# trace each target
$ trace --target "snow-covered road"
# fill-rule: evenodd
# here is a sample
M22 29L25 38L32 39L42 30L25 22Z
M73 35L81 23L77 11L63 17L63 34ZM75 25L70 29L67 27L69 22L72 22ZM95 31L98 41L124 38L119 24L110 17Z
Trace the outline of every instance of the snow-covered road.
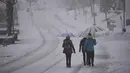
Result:
M49 33L51 34L47 34L43 29L42 31L40 27L39 33L40 32L42 37L43 37L44 40L43 40L45 43L43 45L39 46L37 51L33 52L32 53L25 56L17 60L2 67L0 70L2 73L7 73L15 70L23 67L27 65L35 62L46 57L47 56L53 51L54 51L57 46L58 40L57 41L55 37L53 34L52 35L50 31ZM54 42L56 43L53 43Z
M50 46L51 47L47 49L53 48L54 50L53 46L56 46L56 44L53 43L56 43L56 42L52 40L56 39L59 40L59 43L55 50L45 58L41 58L43 59L36 61L38 62L33 63L22 68L13 72L14 73L24 73L22 72L27 73L62 73L60 72L65 73L76 73L80 72L80 68L81 70L83 66L84 67L82 63L82 54L78 53L78 47L80 39L81 38L72 38L73 41L77 52L77 54L74 54L72 58L72 67L73 68L69 69L65 67L65 63L64 54L62 53L62 49L61 45L62 45L63 38L57 38L56 36L60 33L65 31L65 29L70 29L68 30L72 32L75 31L79 31L77 30L71 29L71 27L67 27L64 23L64 26L60 21L55 18L55 15L57 11L57 9L52 9L54 10L38 11L34 11L34 18L36 26L46 37L47 35L46 41L50 41L52 42L48 44L51 44L52 43L54 44ZM108 52L106 51L101 51L102 48L100 49L98 46L99 50L101 50L96 52L98 53L102 52L102 55L100 56L108 56L110 55L106 53ZM43 48L45 49L47 47L49 47L47 46L45 47ZM105 55L103 53L104 52L106 52ZM47 50L44 52L48 52ZM43 50L42 52L44 53ZM39 18L41 19L38 19Z
M82 57L82 53L79 53L79 42L81 38L77 37L71 38L74 44L76 50L76 54L73 54L72 57L72 68L66 68L65 63L65 57L63 53L62 54L63 49L62 47L63 39L65 39L61 37L57 37L57 35L62 33L66 31L66 29L71 32L75 34L77 34L82 28L86 28L88 26L85 24L77 24L73 24L69 22L65 22L65 20L61 18L63 17L58 16L58 13L66 10L56 7L55 6L56 4L57 6L56 0L54 0L54 3L52 2L50 2L45 10L40 10L32 9L33 14L32 18L33 24L32 26L36 27L44 42L41 46L39 46L38 50L35 51L19 59L0 68L0 73L124 73L120 71L123 70L124 72L125 73L129 73L130 65L130 60L128 56L130 53L129 47L130 39L129 40L130 35L129 33L123 34L125 35L118 33L120 34L115 34L110 36L97 38L98 43L95 47L95 66L93 67L84 66L83 64ZM43 6L42 3L43 0L38 0L40 1L38 3L41 8ZM27 15L30 15L30 13L26 11ZM51 0L44 0L47 2L46 3L50 1ZM23 15L25 13L24 11ZM30 18L32 17L30 16L29 16Z

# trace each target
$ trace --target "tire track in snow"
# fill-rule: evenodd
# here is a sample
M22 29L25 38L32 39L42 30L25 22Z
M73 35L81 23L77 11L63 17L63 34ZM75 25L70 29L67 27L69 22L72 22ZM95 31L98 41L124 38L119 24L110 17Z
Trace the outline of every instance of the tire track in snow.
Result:
M64 56L63 55L61 55L62 53L61 53L62 49L59 49L60 48L61 43L58 45L59 48L56 49L55 51L52 52L51 54L49 54L49 56L46 57L47 57L33 64L30 65L22 69L21 69L15 72L12 73L22 73L22 71L24 71L24 73L46 73L49 70L56 66L56 65L59 64L62 60L64 60ZM28 70L31 70L31 71L28 71ZM61 40L60 42L62 42ZM59 50L60 50L60 51ZM59 52L58 52L59 51ZM55 59L54 58L55 58ZM40 68L40 69L39 69Z
M76 36L79 36L79 34L81 30L80 30L76 27L63 20L59 15L55 13L55 18L62 24L59 24L60 26L63 25L61 26L69 31L73 32L74 35L74 32Z
M65 29L68 28L73 28L71 29L76 30L76 28L75 27L70 25L62 20L58 15L54 13L54 17L60 22L64 25L58 24L58 25ZM81 63L80 65L77 65L79 66L75 68L71 73L78 73L83 66ZM60 62L57 61L54 65L53 64L51 68L51 66L41 73L44 73L52 68L54 68L52 67L56 65ZM65 26L65 27L64 28L64 26ZM60 60L59 59L59 61L60 61ZM62 60L61 59L61 61L62 61Z
M56 31L60 33L60 30L58 28L48 22L47 20L48 24L45 24L50 27L50 29L48 29L48 31L51 35L53 35L53 40L55 38L55 40L57 40L58 41L58 39L54 36L55 34L54 34L54 31ZM44 54L43 57L36 61L34 63L40 61L41 59L44 59L49 56L51 53L54 52L58 45L59 44L55 45L55 47L53 47L54 46L54 43L53 46L50 47L53 47L52 49L52 51L49 51ZM44 36L45 34L43 33L42 32L45 30L42 30L42 27L41 28L39 27L40 29L38 29L38 26L37 28L42 34L41 36ZM56 44L56 41L53 41L52 43L55 42L55 44ZM28 65L23 66L23 67L20 67L22 68ZM31 63L27 65L33 64L33 63ZM55 63L58 63L59 61ZM49 45L50 43L48 43ZM16 71L15 69L14 71ZM53 64L56 65L56 64ZM50 67L48 68L49 69ZM49 24L49 25L48 24ZM50 26L49 25L50 25ZM44 35L43 34L44 34ZM54 49L53 49L54 48ZM62 59L63 60L63 59ZM60 60L61 61L61 60ZM19 68L20 69L20 68Z
M57 33L60 34L61 33L61 30L57 26L55 26L56 24L55 24L55 21L54 22L53 21L50 21L50 18L53 18L54 16L50 16L52 13L50 13L50 15L48 15L49 12L48 12L49 10L44 11L44 14L43 15L37 15L37 17L36 18L40 17L39 18L42 18L42 19L39 19L38 21L40 22L40 21L46 21L46 22L43 22L44 24L43 26L40 25L40 26L38 25L40 29L41 27L48 30L50 32L51 31L52 33L54 33L54 36ZM39 11L39 12L38 11L34 11L36 15L37 14L37 12L40 14L42 14L43 13L43 11ZM46 27L51 27L48 29ZM52 24L51 22L53 22ZM43 18L43 17L45 17ZM55 33L55 32L57 32ZM51 11L50 11L51 12ZM37 19L36 19L37 20ZM40 20L40 21L39 21Z
M83 67L84 65L82 64L84 63L80 64L70 73L78 73Z
M57 15L58 11L60 11L60 9L59 8L56 8L57 9L51 10L48 12L47 13L50 13L50 15L47 16L47 17L49 16L49 19L48 20L55 20L55 22L59 22L57 24L54 24L53 26L59 29L59 30L63 30L66 31L67 30L77 33L76 31L78 30L78 29L77 30L76 27L69 24L66 22L63 21L59 16ZM59 28L60 25L60 28ZM62 10L62 9L61 9ZM50 19L51 18L51 19ZM52 23L51 23L52 24ZM58 27L57 27L58 26ZM63 33L63 32L62 32Z
M104 50L102 45L101 44L101 48L105 51L105 56L99 55L97 55L97 58L102 59L106 59L106 56L108 60L110 57L107 51L106 53L106 50ZM77 66L71 73L79 73L79 72L84 66L81 64ZM73 28L74 30L74 27L68 26L69 24L67 22L68 25L65 24L67 23L62 22L62 21L59 17L59 15L58 17L55 13L54 15L56 19L69 28ZM65 28L66 30L66 27L63 27L63 24L62 26L62 28ZM58 24L60 25L62 24ZM76 28L75 27L75 29L76 29ZM52 67L51 66L51 68L52 68ZM50 69L50 68L49 67L49 69ZM47 71L48 71L48 70L47 69Z
M75 31L81 31L75 27L76 26L71 25L62 19L58 14L54 14L55 17L59 22L62 23L62 24L59 25L62 25L63 28L65 28L65 29L68 28L67 30L69 30L70 31L70 28L72 30L73 29L73 32L75 30ZM63 24L63 25L62 24ZM64 26L64 27L63 26ZM76 33L77 33L77 32Z
M40 59L46 58L51 53L56 49L57 46L55 45L55 47L52 48L51 52L50 49L48 50L49 51L44 53L44 55L42 55L42 57L37 57L37 59L33 61L30 62L28 61L28 62L25 62L25 60L24 59L26 59L28 57L32 56L32 55L37 54L37 52L39 52L41 50L43 51L42 49L45 46L45 44L50 44L50 43L44 42L41 46L38 47L36 50L31 51L31 52L27 53L26 55L22 56L19 58L9 62L10 62L3 65L3 66L1 67L0 72L9 73L9 72L12 72L31 64L34 63L40 60ZM25 62L24 64L18 66L14 66L13 64L18 64L19 61L22 60L23 62ZM41 33L41 31L37 28L39 30L40 36L45 39L43 33ZM56 38L55 41L54 41L56 45L56 39L58 43L58 40ZM54 31L54 30L50 31L51 34L52 34L51 32ZM59 32L59 30L55 30ZM13 67L11 67L11 65L13 65ZM3 68L7 68L7 69L3 69ZM54 28L53 26L50 27ZM9 68L8 66L10 66ZM54 44L53 45L54 46ZM57 44L57 45L59 45ZM56 29L56 28L55 28ZM54 35L54 34L53 35ZM45 40L44 40L45 41ZM49 45L48 45L49 46ZM46 50L47 51L47 50Z
M41 36L42 36L42 40L45 42L42 42L42 44L34 50L31 51L26 54L21 56L18 58L8 62L4 64L0 65L0 69L1 68L16 61L20 60L20 59L30 55L35 52L40 50L41 48L42 47L43 47L46 42L44 38L44 35L43 37L41 33L42 32L38 31L40 35Z
M58 61L54 62L53 64L48 67L43 71L40 73L44 73L51 69L65 59L63 58L65 57L61 57ZM50 24L52 27L53 29L53 27L58 30L56 26L55 28L54 26ZM58 53L55 57L60 56L58 55L62 53ZM56 48L53 52L57 50ZM51 52L49 55L52 54ZM57 38L57 40L58 40L58 39ZM57 45L57 47L58 47L58 46Z
M76 28L76 27L71 25L66 22L65 22L61 19L59 15L56 14L54 15L56 19L60 21L63 25L68 26L66 27Z
M57 46L53 44L53 46L52 46L53 48L51 48L51 50L49 48L48 51L46 50L46 52L44 54L42 54L43 52L42 51L45 51L44 49L42 49L44 46L49 46L49 45L46 45L46 44L51 44L49 42L44 45L42 45L40 46L37 51L34 51L25 55L23 57L21 57L15 61L9 63L10 63L4 66L0 70L0 72L2 72L2 73L9 73L15 71L26 66L36 62L42 59L45 58L56 49ZM29 56L30 60L26 60ZM40 50L41 52L40 54L38 54ZM56 45L56 41L54 41ZM20 64L20 63L23 63L23 64ZM55 46L54 48L53 46ZM43 50L41 51L41 50ZM35 59L35 58L37 58ZM33 59L31 60L31 59ZM30 57L31 57L31 58ZM16 65L15 64L16 64ZM9 67L8 67L9 66Z
M64 58L63 56L61 59L57 61L52 65L47 68L42 72L40 73L44 73L51 69L65 59Z

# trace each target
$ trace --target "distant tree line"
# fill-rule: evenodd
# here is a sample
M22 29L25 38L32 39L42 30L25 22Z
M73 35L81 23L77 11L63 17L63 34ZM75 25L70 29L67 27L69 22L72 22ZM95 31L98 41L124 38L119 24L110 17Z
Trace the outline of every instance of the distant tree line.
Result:
M101 11L106 12L108 12L111 8L120 10L124 8L122 7L123 5L123 0L94 0L94 3L100 5L100 7ZM91 6L93 0L65 0L65 5L69 7L67 8L70 8L70 10L73 10L77 8L87 7Z

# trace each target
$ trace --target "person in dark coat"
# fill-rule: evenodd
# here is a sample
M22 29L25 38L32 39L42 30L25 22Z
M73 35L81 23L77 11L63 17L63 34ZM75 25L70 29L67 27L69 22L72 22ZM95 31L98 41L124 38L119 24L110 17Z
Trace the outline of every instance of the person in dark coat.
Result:
M93 39L93 35L92 37L91 33L89 33L88 36L87 40L85 41L84 48L87 53L88 61L88 65L91 66L91 65L94 66L94 45L96 45L96 39Z
M84 37L85 38L81 39L79 47L79 51L80 53L82 49L83 59L84 65L86 65L86 56L84 48L84 44L86 39L88 38Z
M62 47L64 48L63 51L63 52L66 56L66 65L67 67L71 67L71 57L72 53L75 53L75 49L72 42L69 35L68 37L67 35L66 39L63 40L63 44Z

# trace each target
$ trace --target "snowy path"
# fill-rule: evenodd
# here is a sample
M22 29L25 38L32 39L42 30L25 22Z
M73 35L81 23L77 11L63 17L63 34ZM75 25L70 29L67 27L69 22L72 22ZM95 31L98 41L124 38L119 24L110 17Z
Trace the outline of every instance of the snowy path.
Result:
M116 60L115 62L111 61L114 60L119 54L116 53L117 49L118 50L116 47L114 51L111 50L114 49L115 46L120 44L120 43L116 44L118 41L119 40L114 40L116 42L112 44L114 45L110 47L109 47L110 45L109 44L113 42L113 40L111 41L108 43L108 40L106 41L102 38L101 39L97 39L100 41L98 45L97 44L96 49L95 66L93 67L87 67L89 66L84 67L82 63L82 55L78 53L75 56L75 53L72 57L72 67L71 69L65 68L65 60L62 61L62 57L61 59L62 54L58 54L60 55L55 59L59 58L59 61L58 59L56 63L55 60L52 59L53 57L54 56L50 56L51 59L46 63L54 62L53 63L55 64L50 65L51 64L43 64L47 62L40 61L37 66L37 62L36 64L24 69L19 70L21 71L16 71L16 73L22 71L26 70L25 73L28 72L28 69L33 70L31 69L35 69L37 70L33 72L36 73L34 72L43 73L100 73L104 72L105 73L109 73L118 72L118 70L121 69L123 69L122 65L118 65L121 67L118 69L117 65L116 65L115 64ZM79 39L73 39L74 44L76 49L76 51L78 51ZM58 24L56 21L57 25L54 24L56 23L49 22L55 25L53 26L57 27L62 28L63 27L63 29L68 27L64 26L65 24L63 24L61 27L58 21ZM42 69L39 69L41 70L34 68L29 68L33 66L36 66ZM123 42L128 43L126 42L128 41L123 40L122 39L121 44ZM50 20L54 17L49 18L50 21L52 21L56 19ZM127 66L125 63L126 67L129 67L129 62ZM74 31L78 31L76 30L72 29L70 30ZM106 42L107 44L106 46L104 42ZM129 49L125 48L123 49L127 50ZM113 70L113 67L115 67L115 66L117 67L115 68ZM61 52L63 51L59 50L56 52L60 51L58 52L62 51ZM116 57L115 55L114 55L112 54L117 54ZM118 60L116 61L120 61L120 59L117 59ZM62 45L59 45L60 49L61 48L60 46ZM125 54L121 55L124 56L125 56ZM124 61L121 64L126 62ZM121 34L120 36L123 38ZM110 36L110 38L111 40L112 38ZM113 37L114 37L116 36L111 36ZM124 43L122 45L123 47ZM119 58L123 58L121 57L119 57ZM129 71L125 72L128 73L128 72ZM62 31L61 29L59 30ZM57 54L57 53L53 53L56 54ZM48 65L50 66L49 68ZM52 10L51 12L53 12ZM69 26L68 28L70 28ZM105 38L107 39L109 39L107 38ZM121 39L120 37L119 39ZM120 53L122 53L121 51ZM129 53L128 51L127 53ZM126 68L125 70L127 70ZM30 70L29 72L31 72Z
M78 53L78 46L79 39L72 39L76 48L76 51L77 53L72 56L72 68L70 69L66 68L65 65L65 61L63 61L61 62L51 69L45 72L41 72L44 73L89 73L90 70L90 72L93 71L94 67L97 71L104 71L99 69L102 69L106 67L108 66L106 65L110 63L106 60L110 59L110 55L108 53L105 49L104 45L98 44L96 47L96 56L95 60L96 58L95 65L97 66L93 67L83 66L82 59L82 54L80 53Z
M50 10L47 11L43 13L43 11L34 11L34 18L36 26L44 36L46 40L46 42L44 46L40 48L45 48L33 53L28 56L21 59L20 60L10 64L11 65L8 65L2 69L4 73L8 72L19 73L49 73L79 73L79 72L84 70L84 67L82 63L82 54L78 53L78 49L79 41L81 39L72 38L73 41L77 52L77 54L74 54L72 58L72 68L70 69L66 68L65 65L65 61L64 57L65 57L62 52L63 48L61 47L63 39L59 39L59 44L60 45L56 46L58 42L55 36L65 30L63 29L66 28L67 30L67 27L63 25L61 25L61 23L55 19L55 12ZM76 30L72 30L72 29L68 27L70 31L78 31ZM42 18L38 20L37 20L38 18ZM51 16L50 14L51 12ZM64 72L63 71L64 68ZM54 71L56 72L53 72Z
M51 8L49 8L45 10L39 10L33 11L34 15L34 23L36 27L39 31L45 42L45 44L40 47L40 50L34 52L12 63L2 67L0 70L1 73L124 73L119 70L123 70L125 73L129 73L130 63L130 59L126 57L126 56L130 55L129 45L130 41L128 37L130 36L130 35L121 36L123 35L118 36L114 35L106 37L97 38L98 42L98 43L95 47L95 66L93 67L83 66L82 55L82 53L79 53L79 42L81 38L71 38L74 44L76 50L76 54L73 54L72 57L72 68L66 68L65 63L65 57L63 53L62 54L63 49L62 47L63 39L65 38L61 38L55 37L59 34L65 31L66 31L66 29L73 33L77 33L80 29L76 29L79 28L86 28L87 26L83 24L83 26L78 25L74 26L68 24L68 22L62 21L62 19L58 16L57 15L60 10L62 11L62 9L50 7ZM50 5L54 4L55 6L57 3L50 2ZM129 41L125 41L124 38L127 40ZM116 38L117 38L117 40L113 40ZM47 0L48 2L51 0ZM42 2L41 5L39 6L42 6ZM128 36L127 37L127 38L124 37ZM56 2L55 0L53 1ZM40 1L42 0L38 0Z
M7 58L8 57L4 57L0 58L0 67L1 67L13 62L14 61L18 60L18 59L27 55L27 54L31 54L30 53L35 51L38 50L39 47L45 43L43 40L45 39L40 36L41 35L37 29L33 26L32 25L32 24L27 12L21 11L17 12L19 13L19 24L18 28L20 31L20 33L18 37L19 41L16 41L15 44L11 44L5 47L4 48L1 44L0 49L0 56L11 56Z
M56 40L54 36L52 35L54 34L49 34L47 33L46 35L46 32L41 32L43 31L45 31L40 29L41 36L46 40L43 41L46 41L44 45L43 45L38 48L39 50L36 51L31 53L32 54L27 54L27 55L13 62L6 65L1 68L0 67L0 72L5 73L11 72L23 67L30 64L35 62L46 57L47 56L52 52L54 51L56 46L57 46L58 40ZM53 43L54 42L56 43Z
M38 61L38 62L35 63L25 67L19 70L18 71L18 72L19 73L23 71L26 71L24 73L32 72L36 73L37 72L41 72L39 71L44 72L48 71L48 69L49 69L57 64L61 61L64 60L64 55L62 54L62 50L63 50L61 46L63 40L61 39L60 43L56 50L50 54L45 58L43 58L43 59ZM62 29L56 29L62 26L57 25L59 26L57 26L54 22L56 22L56 20L50 18L54 18L53 14L52 16L49 14L45 14L47 13L49 12L47 12L42 15L40 14L44 12L37 12L36 10L35 15L36 20L37 18L41 18L43 19L40 19L35 21L37 25L35 25L39 28L42 28L40 29L44 34L45 35L49 35L48 36L47 40L49 41L50 40L55 40L50 38L53 37L55 37L58 34L56 30L53 29L55 29L62 31ZM51 21L52 22L53 20L53 24L55 26L51 26L53 25L49 23ZM47 34L54 34L55 36L52 36ZM47 18L43 18L46 17L49 16L49 17L48 21ZM55 57L56 60L51 60ZM53 41L52 41L52 43L56 43ZM35 67L39 67L40 68L35 68ZM51 48L54 46L50 46ZM50 64L47 63L50 62ZM18 73L17 72L17 71L14 72ZM43 24L40 24L41 23ZM33 70L35 71L32 71Z
M82 54L77 52L79 51L78 50L80 38L72 38L73 41L76 49L77 54L73 54L72 59L72 68L70 69L66 68L65 65L65 61L64 57L65 57L63 53L62 52L63 48L61 47L63 39L64 38L58 39L60 38L56 38L59 40L59 44L53 52L46 57L36 62L22 68L13 72L14 73L24 73L22 72L27 73L78 73L84 69L84 67L82 63ZM71 32L72 31L76 31L78 30L73 30L69 27L65 26L65 23L63 26L59 20L58 22L56 18L55 20L55 11L51 10L47 10L49 11L34 11L35 20L37 28L40 28L40 31L45 34L43 35L48 35L48 39L46 40L54 40L50 38L57 36L56 35L62 32L63 30L64 32L64 28L69 28ZM104 53L100 56L104 58ZM37 20L35 19L40 18L42 19ZM61 32L57 32L58 29ZM51 36L51 34L55 35L55 36ZM98 46L99 50L101 50L103 47L100 49ZM101 51L97 51L98 54ZM105 56L109 56L109 54L105 55ZM102 53L105 52L103 49ZM49 47L51 48L54 46ZM53 23L53 27L52 25ZM54 41L53 42L54 44Z

